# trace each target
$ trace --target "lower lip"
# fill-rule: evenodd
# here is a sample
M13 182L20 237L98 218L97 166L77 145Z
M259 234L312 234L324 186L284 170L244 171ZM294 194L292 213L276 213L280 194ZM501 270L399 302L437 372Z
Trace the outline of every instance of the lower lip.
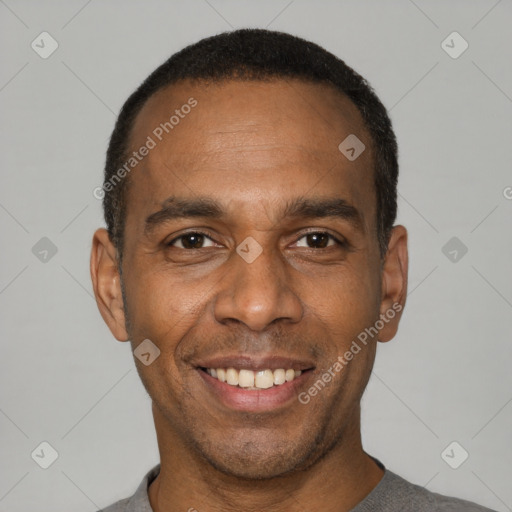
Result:
M229 408L247 412L259 412L273 410L284 406L293 401L298 401L297 397L309 376L310 371L304 371L300 376L289 382L266 389L256 390L250 390L227 384L220 381L199 368L198 372L203 381L211 392L220 400L222 404Z

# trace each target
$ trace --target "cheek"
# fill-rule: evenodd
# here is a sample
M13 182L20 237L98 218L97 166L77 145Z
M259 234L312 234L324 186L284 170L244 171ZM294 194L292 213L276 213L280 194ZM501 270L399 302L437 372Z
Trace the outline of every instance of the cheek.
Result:
M378 316L380 301L380 284L377 273L371 271L369 267L359 269L346 265L337 269L322 277L316 279L313 286L310 279L306 278L302 279L302 298L314 317L324 324L335 339L343 340L344 343L349 342L362 330L372 324Z
M135 331L144 336L151 334L157 337L175 330L179 332L183 327L195 319L196 314L203 306L205 299L205 287L196 283L185 284L175 275L171 276L163 272L138 271L134 269L131 278L127 280L126 287L128 315Z
M185 377L182 373L183 368L179 364L180 341L186 334L197 320L196 309L201 306L199 293L195 293L185 287L176 286L176 280L164 275L150 272L134 272L126 290L128 298L128 314L132 327L132 350L135 350L142 340L148 339L158 347L159 355L152 363L146 366L143 362L135 360L139 375L150 396L162 403L173 403L177 408L184 399L183 393L186 393L184 382Z

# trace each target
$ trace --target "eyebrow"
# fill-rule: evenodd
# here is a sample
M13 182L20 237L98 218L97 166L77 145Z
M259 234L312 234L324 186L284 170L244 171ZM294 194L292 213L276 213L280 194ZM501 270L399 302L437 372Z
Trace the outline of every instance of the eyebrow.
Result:
M362 216L358 209L342 198L309 198L299 197L287 202L281 213L282 218L304 219L309 218L336 218L347 222L357 230L365 232ZM210 198L196 198L192 199L178 198L171 196L164 201L160 210L149 215L145 221L144 233L148 235L158 226L168 221L185 218L210 218L219 219L226 215L220 203Z
M300 218L336 218L347 222L357 230L364 232L363 216L357 208L344 199L340 198L306 198L300 197L288 203L283 212L283 217Z
M220 205L217 201L208 198L186 199L179 199L171 196L164 201L160 210L148 216L145 221L145 226L144 230L145 234L149 234L159 225L171 220L183 218L219 218L223 216L223 211Z

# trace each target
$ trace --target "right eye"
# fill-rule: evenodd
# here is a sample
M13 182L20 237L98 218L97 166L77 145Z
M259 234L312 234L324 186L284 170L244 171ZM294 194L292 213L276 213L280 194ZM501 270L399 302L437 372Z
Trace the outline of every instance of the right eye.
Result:
M166 244L167 246L176 247L182 249L200 249L206 247L213 247L215 244L211 238L205 234L200 232L190 232L181 235L175 238ZM208 240L211 242L211 245L207 246L202 245Z

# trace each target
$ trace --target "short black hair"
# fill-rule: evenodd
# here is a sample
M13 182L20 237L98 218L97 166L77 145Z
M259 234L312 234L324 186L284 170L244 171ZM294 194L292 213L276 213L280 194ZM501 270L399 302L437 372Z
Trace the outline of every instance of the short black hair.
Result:
M361 115L372 139L372 154L375 165L374 174L374 184L376 195L376 220L378 240L381 258L385 256L391 231L396 218L398 168L397 145L391 122L385 108L366 80L336 56L316 44L286 33L261 29L240 29L205 38L177 52L150 74L127 100L120 111L108 146L104 176L103 210L108 232L121 260L123 248L128 178L119 180L115 186L106 187L118 171L129 158L130 135L136 117L151 96L165 87L184 80L214 82L237 79L246 80L297 79L312 83L329 84L352 101Z

